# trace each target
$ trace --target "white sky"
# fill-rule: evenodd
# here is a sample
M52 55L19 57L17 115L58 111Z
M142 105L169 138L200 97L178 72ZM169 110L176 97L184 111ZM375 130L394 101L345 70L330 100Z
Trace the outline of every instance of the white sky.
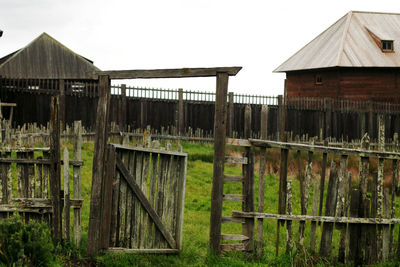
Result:
M216 67L239 66L243 67L236 77L231 77L229 83L229 92L268 95L277 95L283 93L284 74L271 73L272 71L311 40L351 10L400 13L400 1L396 0L379 1L373 0L338 0L334 1L312 0L249 0L245 1L227 0L140 0L99 0L95 1L83 0L0 0L0 27L4 32L0 40L0 58L23 47L42 33L46 32L75 52L94 61L95 65L103 70L146 69L194 67ZM187 79L162 79L125 81L125 83L140 86L215 91L215 78L189 78Z

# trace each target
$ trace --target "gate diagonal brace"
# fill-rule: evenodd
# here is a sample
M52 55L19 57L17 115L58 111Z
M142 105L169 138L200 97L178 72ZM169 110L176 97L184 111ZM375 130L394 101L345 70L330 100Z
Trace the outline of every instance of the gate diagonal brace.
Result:
M158 229L162 234L168 243L171 248L176 248L176 242L170 233L165 227L160 218L157 214L155 210L154 210L139 186L137 184L132 176L127 169L119 156L117 154L116 159L117 167L128 184L136 196L139 200L144 209L148 212L149 216L151 217Z

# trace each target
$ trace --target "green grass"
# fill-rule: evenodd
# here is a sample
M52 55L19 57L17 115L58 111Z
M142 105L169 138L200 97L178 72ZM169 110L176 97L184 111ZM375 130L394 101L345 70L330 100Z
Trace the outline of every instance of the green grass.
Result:
M112 266L266 266L288 266L292 265L307 266L316 256L308 252L297 256L294 249L291 255L285 254L286 236L286 227L281 227L279 256L275 258L275 246L277 222L273 220L265 220L263 225L264 233L264 256L259 260L253 255L249 255L239 252L231 252L218 257L209 253L209 233L213 159L213 144L206 144L181 143L183 151L189 153L187 170L183 233L183 249L179 255L150 255L128 254L111 254L99 255L95 260L97 265ZM87 236L89 216L91 179L93 152L93 143L83 143L82 158L84 162L82 169L82 197L84 201L82 212L83 241L81 250L79 251L80 257L84 259ZM273 175L267 175L265 191L265 212L276 213L278 204L279 178ZM299 181L292 176L288 178L293 180L293 214L300 214L300 206ZM241 210L241 203L229 202L223 202L223 216L231 216L233 210ZM224 183L224 193L235 194L241 194L241 185L237 183ZM237 224L222 224L222 233L241 234L241 226ZM241 174L241 166L232 164L225 164L225 174ZM337 255L339 236L339 231L334 231L332 246L332 255ZM310 243L309 236L310 224L307 222L304 245L308 248ZM255 184L256 206L258 202L258 171L255 171ZM298 222L293 222L294 241L296 241L299 226ZM311 184L308 209L310 215L313 192ZM319 246L321 228L317 226L317 249ZM330 262L321 262L316 266L330 266L334 260ZM271 161L277 161L276 156L269 154L267 158ZM68 257L61 258L67 265L71 263ZM396 262L389 262L387 266L396 266ZM236 147L231 153L241 153ZM67 147L72 151L72 144L66 143ZM172 147L177 148L177 143ZM295 159L295 155L290 156ZM290 164L295 165L292 161Z

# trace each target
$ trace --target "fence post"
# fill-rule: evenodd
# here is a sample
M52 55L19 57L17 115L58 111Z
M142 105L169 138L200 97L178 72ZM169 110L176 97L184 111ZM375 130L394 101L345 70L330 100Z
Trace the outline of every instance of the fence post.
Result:
M102 227L101 217L102 219L102 193L103 189L102 186L104 173L106 145L107 145L109 127L108 118L110 102L110 80L108 75L99 75L99 97L97 111L97 115L96 132L94 149L93 168L91 193L91 197L89 221L88 239L87 246L87 253L92 256L99 250L102 232L98 230Z
M250 147L245 147L245 155L248 159L248 164L243 165L243 174L244 180L242 189L242 193L245 197L245 200L242 205L242 210L246 212L254 212L254 152L252 152ZM245 222L242 226L242 231L243 235L249 238L245 243L246 247L245 246L246 251L254 251L254 218L245 218ZM245 108L244 129L244 138L251 138L251 107L248 103Z
M233 92L229 92L229 113L228 111L229 116L228 127L229 127L228 134L229 137L233 137L234 123L234 96Z
M60 149L60 129L59 106L59 97L54 95L51 99L50 116L50 127L51 131L50 140L50 156L51 160L50 171L50 186L51 198L53 207L52 226L52 230L53 236L56 241L61 241L62 237L62 225L61 202L61 198L60 194L61 190Z
M258 212L264 213L264 200L265 178L265 172L266 152L266 148L260 148L260 160L259 175L258 208ZM261 125L260 129L261 133L261 140L267 140L268 132L267 134L268 118L268 106L263 104L261 111ZM260 259L263 253L263 219L257 219L257 255Z
M283 97L282 95L278 95L278 111L277 126L277 130L276 134L278 141L281 136L282 136L283 114ZM282 139L279 140L283 141ZM286 187L286 184L285 185Z
M120 126L120 131L126 131L127 127L127 101L126 88L126 84L121 84L121 97L120 116L120 122L119 120Z
M179 90L178 111L178 133L179 135L183 135L184 133L184 112L183 95L183 90L181 87Z
M82 134L82 130L81 121L74 121L74 161L81 161ZM73 197L76 201L81 199L81 166L73 166ZM74 207L74 243L79 249L81 241L81 208Z
M142 99L141 98L140 105L140 126L143 131L146 127L146 112L147 112L146 108L147 104L146 106L146 100Z
M368 116L368 131L370 138L375 138L374 129L373 125L374 127L373 116L374 116L373 111L372 102L370 101L369 100L367 106L369 107Z
M329 98L324 98L324 102L325 118L325 138L330 137L332 137L331 125L332 109L332 100Z
M224 171L226 127L227 104L226 106L227 96L228 80L229 78L228 73L217 73L217 82L216 95L215 108L214 131L214 153L213 176L211 202L210 231L210 248L215 253L220 253L221 224L222 214L223 184Z
M64 189L64 233L67 244L70 240L70 204L69 183L69 152L67 148L67 147L64 148L63 161L63 169Z

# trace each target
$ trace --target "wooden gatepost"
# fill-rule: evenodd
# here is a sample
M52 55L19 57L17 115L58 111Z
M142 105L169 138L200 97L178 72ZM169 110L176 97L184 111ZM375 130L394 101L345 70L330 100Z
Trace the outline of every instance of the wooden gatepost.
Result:
M132 177L129 173L135 173L135 168L124 167L118 158L122 157L122 163L126 151L116 156L119 149L131 150L131 148L113 148L108 146L109 124L110 96L111 91L110 86L111 79L132 79L206 77L217 77L217 96L218 102L226 101L226 95L229 76L234 76L240 71L241 67L223 67L221 68L195 68L173 69L143 70L101 71L95 73L93 78L99 80L99 100L97 114L96 136L95 140L92 183L87 250L89 255L94 255L101 250L107 250L111 247L120 246L130 249L130 252L135 252L134 246L132 242L125 243L114 240L110 234L116 231L112 222L113 218L112 209L113 198L114 194L112 188L115 171L118 168L119 175L123 176L136 198L140 199L141 207L143 207L161 232L163 236L158 235L157 240L161 238L163 244L157 244L159 248L165 248L164 240L168 250L159 250L158 253L175 253L180 251L180 247L179 238L181 234L180 230L174 233L159 220L157 218L162 217L162 209L154 211L154 206L149 204L145 195L138 184L132 181ZM226 133L226 106L221 105L215 114L223 114L220 117L221 126L216 131L216 137ZM139 250L145 248L141 245L144 241L145 235L141 235L135 239L139 241ZM162 157L160 151L149 151L155 153ZM177 218L183 219L183 215ZM159 205L163 205L161 200ZM122 233L127 233L123 229ZM129 244L127 248L124 244ZM183 201L181 203L183 210ZM153 250L147 252L156 252ZM139 225L143 225L141 221ZM172 153L165 153L169 155Z

